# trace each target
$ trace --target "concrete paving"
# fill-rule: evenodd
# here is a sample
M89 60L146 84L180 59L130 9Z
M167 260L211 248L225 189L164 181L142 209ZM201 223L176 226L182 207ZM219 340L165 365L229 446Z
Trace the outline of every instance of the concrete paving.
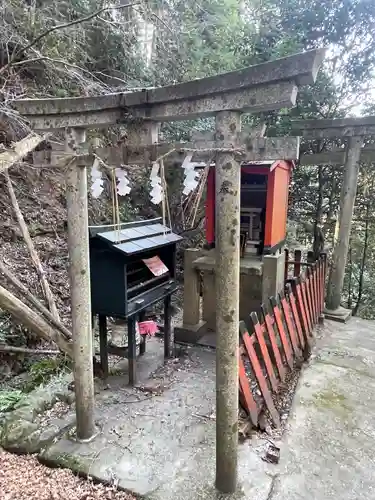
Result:
M308 367L304 369L294 401L293 412L289 420L287 433L284 437L281 459L274 478L272 493L268 498L274 500L300 500L339 498L343 500L372 499L375 495L375 323L354 318L345 325L328 321L314 351L313 357Z
M149 352L140 363L141 381L139 390L126 388L126 375L111 378L109 387L99 393L97 400L97 415L100 433L92 443L81 444L66 436L44 452L44 458L118 485L150 500L211 500L220 498L213 487L215 470L215 427L214 416L215 392L214 381L215 365L214 352L200 347L188 348L180 354L178 361L156 371L150 379L150 372L159 364L162 351L162 345L155 339L149 345ZM239 447L239 490L236 495L224 498L259 500L305 500L337 498L348 500L374 498L375 482L375 323L353 318L348 324L326 323L309 364L303 369L286 432L281 444L281 458L278 466L262 460L268 445L267 436L257 435Z

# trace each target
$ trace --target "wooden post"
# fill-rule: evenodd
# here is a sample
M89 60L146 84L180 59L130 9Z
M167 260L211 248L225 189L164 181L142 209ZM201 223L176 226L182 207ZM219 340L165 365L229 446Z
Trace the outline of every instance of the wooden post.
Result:
M90 284L88 230L87 174L86 167L80 165L79 160L73 160L68 167L66 175L67 206L68 226L69 270L71 293L72 326L73 344L74 374L76 401L77 438L81 440L87 440L95 436L94 406L93 356L91 326L91 299ZM71 129L66 130L66 151L72 155L79 154L86 137L83 129Z
M342 187L340 201L339 227L338 240L333 252L331 269L328 287L327 296L326 307L330 312L338 310L340 307L342 290L344 281L345 269L350 237L351 227L357 187L361 149L363 145L363 137L349 137L345 161L344 177Z
M240 164L236 161L234 153L221 153L216 155L216 177L215 181L216 197L216 327L217 340L216 361L216 488L223 493L234 493L237 487L238 461L237 457L238 437L238 369L239 329L240 228ZM216 141L217 147L225 148L238 147L239 137L241 126L241 116L239 112L221 111L216 116Z

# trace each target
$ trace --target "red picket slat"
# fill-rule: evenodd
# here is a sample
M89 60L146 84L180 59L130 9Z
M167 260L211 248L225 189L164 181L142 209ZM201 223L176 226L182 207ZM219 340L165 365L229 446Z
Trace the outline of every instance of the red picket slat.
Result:
M311 336L314 325L314 313L312 303L311 286L311 282L310 273L308 272L306 277L305 284L307 303L309 309L310 317L310 324L311 326L310 331Z
M303 308L305 312L307 320L308 328L307 332L308 336L310 335L312 330L312 326L309 307L308 304L306 290L306 284L304 279L301 279L300 283L300 287L302 300Z
M252 341L245 341L246 336L250 336L243 321L240 321L240 330L242 338L244 341L245 348L249 357L254 374L257 380L258 385L267 407L270 413L272 419L276 427L280 427L280 418L278 413L274 405L271 393L264 375L255 350Z
M325 295L325 290L326 270L327 263L326 259L326 255L322 253L321 259L322 257L321 266L321 291L322 289L321 296L321 311L323 314L324 309Z
M315 263L314 268L314 300L315 308L316 322L318 322L319 316L319 293L318 289L319 285L318 276L318 267L317 263Z
M321 308L321 263L320 258L317 262L316 269L316 291L317 309L318 319L322 313Z
M317 322L317 309L316 305L315 284L315 263L310 270L309 275L310 273L310 283L311 297L313 316L313 321L315 325Z
M272 318L265 310L264 306L262 304L262 309L264 321L266 329L269 339L279 376L280 380L284 383L286 373L281 357L279 347L277 343L276 336L273 326Z
M277 392L278 387L278 383L270 357L266 343L264 337L263 329L263 325L260 325L257 315L254 311L251 315L251 320L253 324L254 329L257 341L258 341L265 366L268 377L273 391ZM243 336L243 340L246 347L246 343L251 336Z
M284 353L287 363L292 370L293 367L293 358L291 350L286 334L282 320L281 314L277 303L275 298L271 296L270 300L274 316L279 334Z
M300 317L303 329L304 338L307 343L310 343L309 336L309 323L306 310L305 302L303 297L302 288L302 284L300 280L298 280L293 282L293 290L295 294L297 302L297 307Z
M248 379L243 361L241 355L239 355L239 383L243 398L243 403L245 411L249 414L251 421L254 426L258 426L258 411L256 403L253 397L250 384Z
M292 312L294 323L295 324L298 338L300 346L303 350L305 346L305 342L303 333L300 319L297 308L296 299L293 292L292 288L290 284L287 285L287 290L290 306L290 308Z
M282 309L287 327L292 346L294 354L299 357L301 353L299 349L295 327L292 320L290 307L283 292L280 295L280 300Z

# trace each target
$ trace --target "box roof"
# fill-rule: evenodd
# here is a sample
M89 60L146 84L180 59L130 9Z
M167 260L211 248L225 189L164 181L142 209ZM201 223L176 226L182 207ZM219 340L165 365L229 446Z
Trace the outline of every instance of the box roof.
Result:
M115 250L120 252L128 256L138 253L162 247L168 244L176 243L184 238L172 232L170 228L157 221L162 219L154 219L152 220L138 221L131 223L121 224L119 228L113 229L114 225L103 227L90 227L90 236L104 241Z

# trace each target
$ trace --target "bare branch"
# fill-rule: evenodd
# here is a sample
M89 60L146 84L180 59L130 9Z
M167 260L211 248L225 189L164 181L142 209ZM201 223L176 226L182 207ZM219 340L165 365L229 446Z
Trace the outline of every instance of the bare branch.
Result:
M42 355L56 355L60 354L60 351L56 350L36 349L25 348L5 345L4 344L0 344L0 352L20 354Z

